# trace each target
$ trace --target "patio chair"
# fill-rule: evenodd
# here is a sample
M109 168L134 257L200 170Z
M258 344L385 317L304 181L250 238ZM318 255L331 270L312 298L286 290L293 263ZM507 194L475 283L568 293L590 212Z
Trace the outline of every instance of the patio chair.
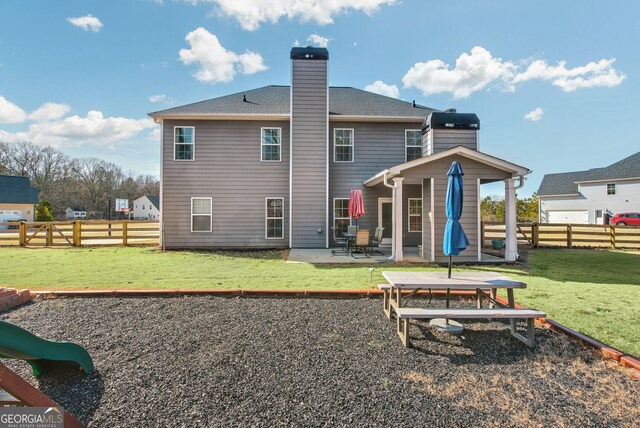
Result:
M332 250L332 255L346 255L348 252L348 240L346 237L342 236L338 236L338 232L336 228L332 227L333 238L335 243L340 246L344 248L342 249L336 250Z
M384 253L378 249L374 250L373 248L374 246L378 248L380 248L381 242L382 242L382 238L383 230L386 228L382 227L377 227L375 230L373 238L371 242L371 249L370 254L377 253L383 255L384 255Z
M357 253L359 248L361 248L364 255L368 258L370 257L368 251L370 247L370 230L366 229L358 229L356 233L355 246L355 251L352 251L352 257L356 258L355 257L354 253Z

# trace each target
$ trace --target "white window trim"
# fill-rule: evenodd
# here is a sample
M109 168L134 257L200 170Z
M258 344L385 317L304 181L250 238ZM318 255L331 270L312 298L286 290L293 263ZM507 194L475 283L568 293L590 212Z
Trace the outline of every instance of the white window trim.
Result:
M407 141L408 143L408 132L421 132L421 129L405 129L405 162L409 162L408 161L407 151L408 147L421 147L419 146L408 146Z
M333 223L332 225L335 229L336 225L336 220L339 219L341 220L349 218L349 225L352 225L353 221L354 220L350 217L336 217L336 211L335 202L338 200L342 200L349 201L349 198L333 198L332 203L332 213Z
M280 127L261 127L260 134L260 161L263 162L271 163L276 162L281 162L282 160L282 128ZM262 140L262 134L265 129L277 129L279 132L279 139L280 143L278 145L280 148L279 155L280 153L279 160L266 160L262 158L263 154L262 149L263 145ZM273 144L267 144L267 146L273 146Z
M174 126L173 135L172 134L173 144L173 161L180 162L190 162L195 161L196 157L196 149L195 147L196 143L196 139L195 126ZM193 143L176 143L175 138L175 133L177 128L193 128ZM193 154L192 159L176 159L176 144L191 144L193 147Z
M265 200L265 239L270 240L279 240L284 239L284 226L285 228L284 220L285 210L284 201L284 197L266 197ZM278 199L282 201L282 217L268 217L268 199ZM278 219L282 220L282 236L278 237L268 237L268 219Z
M607 196L615 196L616 194L617 188L616 183L607 183L605 187L605 191ZM613 186L613 193L609 193L609 186Z
M334 157L333 161L337 163L353 163L355 160L355 133L353 128L334 128L333 137L333 147ZM336 160L336 131L351 131L351 143L350 147L352 148L352 159L349 161L340 161ZM342 199L341 197L336 199Z
M210 197L191 197L190 202L190 207L191 217L190 215L191 231L193 233L208 233L212 232L212 198ZM210 204L210 215L209 213L210 221L210 226L209 230L203 231L194 231L193 228L193 200L195 199L208 199ZM204 214L198 214L196 215L200 215L204 216Z
M422 209L420 214L411 214L411 201L413 200L417 200L421 201L421 208L422 206L422 198L408 198L407 209L408 219L407 228L408 232L414 233L418 233L422 232L423 226L424 226L422 220L421 223L421 230L411 230L411 217L418 217L423 218Z

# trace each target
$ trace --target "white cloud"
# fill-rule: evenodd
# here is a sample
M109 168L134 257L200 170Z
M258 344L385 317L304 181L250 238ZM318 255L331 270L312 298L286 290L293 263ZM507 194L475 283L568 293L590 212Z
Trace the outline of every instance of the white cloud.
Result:
M480 90L497 86L509 91L515 91L517 85L530 80L540 80L549 81L566 92L592 87L613 87L618 85L627 77L613 68L614 59L606 59L567 69L565 60L551 67L545 60L529 61L510 61L495 57L483 47L477 46L468 53L463 53L458 57L454 69L439 58L414 64L403 77L404 88L416 87L426 95L442 93L451 93L454 98L464 98Z
M394 98L399 98L399 90L397 86L392 84L392 85L387 84L380 80L378 80L368 85L363 90Z
M156 94L148 97L149 101L152 103L159 103L170 104L174 102L174 100L166 95L164 94Z
M105 117L101 111L89 111L85 118L75 115L62 119L45 122L34 123L29 126L27 131L12 133L0 130L0 140L11 142L20 141L28 141L38 144L60 147L85 145L104 146L112 146L117 143L126 142L144 130L153 128L157 126L152 119L132 119L120 117Z
M489 51L477 45L472 49L470 54L464 53L457 58L455 68L451 69L449 65L438 59L415 63L403 78L404 88L416 87L426 95L451 92L455 98L464 98L475 92L484 88L490 83L498 79L508 79L512 77L515 66L510 61L504 61L500 58L494 58Z
M545 60L538 60L531 63L524 72L517 74L512 83L517 83L535 79L546 80L551 80L553 85L560 87L564 92L571 92L581 88L598 87L613 87L619 85L626 77L625 75L617 72L613 67L615 59L602 59L597 62L590 62L585 65L567 69L566 65L566 61L560 61L557 65L553 66L548 65Z
M80 27L85 31L89 31L90 30L94 32L98 32L102 29L103 25L101 21L96 17L95 17L90 14L85 16L79 17L71 17L67 18L68 22L75 26Z
M320 47L326 48L327 47L330 40L329 38L323 37L315 33L313 34L312 34L307 38L307 42L310 43L315 46Z
M533 121L537 121L541 120L544 114L544 112L542 108L538 107L536 108L525 115L524 114L524 119L527 120Z
M234 79L237 70L244 74L253 74L267 69L260 54L250 51L240 55L223 47L215 35L201 27L187 34L185 39L191 47L190 49L183 49L179 51L180 60L186 65L196 63L201 68L193 75L198 81L215 84L219 82L226 83Z
M45 122L58 119L62 117L67 114L70 110L70 105L49 102L44 104L39 108L28 115L28 119L32 121L39 122Z
M0 123L18 123L22 122L26 119L26 115L25 111L15 104L9 101L5 97L0 96Z
M398 2L397 0L272 0L268 1L260 0L184 0L192 4L205 3L214 4L219 15L235 18L243 29L250 31L258 29L262 23L267 22L274 23L278 22L280 18L297 19L303 23L311 21L321 25L331 24L335 15L344 14L354 11L361 11L369 15L378 10L381 5L391 5Z

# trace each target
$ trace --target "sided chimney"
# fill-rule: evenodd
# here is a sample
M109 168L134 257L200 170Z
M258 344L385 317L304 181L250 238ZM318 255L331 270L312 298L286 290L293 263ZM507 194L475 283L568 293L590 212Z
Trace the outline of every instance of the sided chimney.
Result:
M292 73L290 107L291 168L290 206L290 248L324 248L328 247L328 144L328 89L327 66L329 56L327 49L311 47L295 47L291 49Z
M460 145L471 149L478 150L480 122L476 114L472 113L459 113L454 109L449 109L442 112L432 112L425 120L422 127L422 150L423 156L431 155Z

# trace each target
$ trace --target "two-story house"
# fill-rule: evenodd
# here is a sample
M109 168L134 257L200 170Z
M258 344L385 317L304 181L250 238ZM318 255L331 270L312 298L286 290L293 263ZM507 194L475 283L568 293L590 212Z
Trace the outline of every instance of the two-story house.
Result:
M442 238L446 217L444 211L447 171L453 159L460 161L465 173L465 204L462 223L472 243L458 260L481 260L479 196L481 184L503 180L508 204L507 260L515 260L515 180L523 180L529 169L478 151L479 120L476 115L445 112L349 87L328 86L328 52L325 48L297 47L291 50L291 85L263 87L149 114L161 125L161 223L165 248L326 248L334 246L333 235L342 233L351 222L347 212L350 189L363 189L367 215L359 219L359 226L366 228L385 227L382 238L393 247L393 259L402 260L404 246L422 245L424 258L430 261L442 261Z
M552 174L548 174L544 176L537 193L539 200L539 222L546 223L603 224L607 219L618 213L633 212L640 212L640 151L606 167L587 170Z
M138 198L133 201L133 218L137 220L160 220L160 209L159 196L144 195Z

